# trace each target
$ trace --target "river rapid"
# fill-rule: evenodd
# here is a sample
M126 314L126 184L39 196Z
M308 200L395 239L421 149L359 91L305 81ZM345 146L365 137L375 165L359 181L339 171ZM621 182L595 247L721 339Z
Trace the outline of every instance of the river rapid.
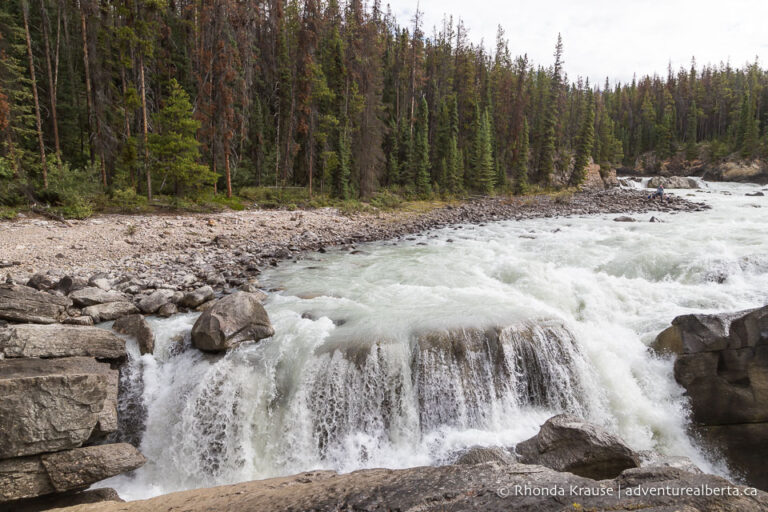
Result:
M157 336L155 354L140 356L133 342L121 410L137 437L148 463L133 474L101 482L131 500L180 490L285 475L321 468L344 472L371 467L401 468L450 462L464 449L474 445L511 447L535 434L543 421L559 412L571 412L602 425L624 438L631 448L691 457L704 471L727 474L727 466L703 450L687 435L688 409L682 390L674 381L671 359L654 356L647 347L677 314L747 309L768 303L768 236L764 233L768 197L745 197L762 186L709 183L700 191L671 191L712 205L709 211L673 214L637 215L634 223L613 222L615 215L539 219L450 227L395 242L379 242L286 262L261 274L262 286L275 289L265 304L277 335L217 357L185 347L196 313L149 320Z

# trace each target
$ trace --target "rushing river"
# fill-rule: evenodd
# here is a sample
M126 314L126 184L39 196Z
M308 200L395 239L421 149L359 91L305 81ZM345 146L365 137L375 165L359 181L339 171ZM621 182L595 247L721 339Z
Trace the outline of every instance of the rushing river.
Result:
M705 212L653 215L663 222L649 223L651 214L637 215L638 223L614 223L612 215L502 222L442 229L396 243L383 242L359 246L355 253L336 249L295 263L287 262L261 275L263 286L278 289L265 303L277 333L272 339L241 347L223 356L206 355L194 350L179 350L197 315L151 320L157 336L155 355L134 356L124 383L135 386L135 396L123 402L123 415L147 415L140 448L149 462L135 474L105 481L128 500L179 490L284 475L319 468L347 471L372 467L399 468L448 462L467 446L510 446L535 434L544 419L563 411L581 415L621 435L633 448L689 456L705 470L723 473L727 469L687 436L687 404L672 374L672 361L653 356L647 347L677 314L745 309L768 303L768 237L765 232L768 197L745 197L762 186L709 183L703 191L673 191L709 203L714 209Z

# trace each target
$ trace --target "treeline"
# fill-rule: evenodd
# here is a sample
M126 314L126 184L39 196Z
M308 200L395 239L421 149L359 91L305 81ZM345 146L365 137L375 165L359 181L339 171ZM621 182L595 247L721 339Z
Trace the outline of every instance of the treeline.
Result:
M196 197L215 192L229 196L247 186L300 186L341 198L368 197L385 186L416 196L525 191L532 185L547 187L581 184L591 159L604 167L633 163L644 152L654 151L661 157L706 158L719 159L735 151L744 158L765 154L767 75L756 63L737 70L727 65L690 69L599 88L579 78L571 81L563 71L563 44L558 37L552 63L533 64L524 56L513 57L500 26L493 51L471 42L468 28L450 18L427 34L419 13L403 27L377 0L367 9L360 0L340 4L335 0L3 0L0 9L0 202L77 200L94 192L123 199L134 194Z

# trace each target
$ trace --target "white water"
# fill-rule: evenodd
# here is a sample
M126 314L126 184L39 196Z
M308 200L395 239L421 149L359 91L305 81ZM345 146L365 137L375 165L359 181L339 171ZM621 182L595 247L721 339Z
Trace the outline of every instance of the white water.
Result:
M142 376L146 426L140 449L150 461L134 475L103 482L130 500L184 489L290 474L319 467L347 471L369 467L405 467L448 462L461 449L474 445L510 446L535 434L543 420L562 410L582 415L621 435L633 448L689 456L705 470L723 472L726 468L699 450L686 434L687 411L681 388L673 381L671 361L652 356L646 345L679 314L743 309L768 303L768 243L764 221L768 197L744 197L759 186L710 183L706 191L689 192L713 206L708 212L654 215L665 223L648 223L651 214L635 216L644 222L616 223L610 215L506 222L437 231L399 243L386 242L362 246L363 254L334 251L296 263L285 263L261 276L265 286L282 286L282 292L271 294L266 306L277 332L273 338L217 356L175 349L172 338L191 329L195 314L152 322L158 336L155 354L134 358L135 376ZM465 330L446 342L445 329L504 327L498 336ZM444 336L418 337L436 330Z

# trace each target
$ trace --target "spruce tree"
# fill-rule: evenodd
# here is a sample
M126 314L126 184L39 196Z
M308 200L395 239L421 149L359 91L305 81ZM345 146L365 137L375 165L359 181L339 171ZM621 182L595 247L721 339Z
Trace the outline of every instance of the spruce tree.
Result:
M160 111L153 116L154 126L154 133L149 134L148 144L151 161L151 167L156 175L176 185L176 195L182 195L182 187L198 194L203 188L212 185L217 177L206 166L198 163L200 155L200 145L195 136L201 123L193 118L193 112L189 97L175 79L170 80L170 94Z
M447 159L447 187L451 194L460 194L463 189L463 176L462 169L463 165L457 142L457 137L454 133L451 137L448 150Z
M477 180L477 187L479 191L485 194L489 194L493 192L495 181L495 169L493 155L491 126L488 112L486 108L481 118L479 129L475 137L475 151L476 151L474 164L475 168L473 172Z
M687 160L691 161L697 158L697 148L696 144L697 140L697 127L698 113L695 100L693 100L690 107L687 119L686 142L685 151Z
M539 161L539 181L546 186L550 186L552 182L552 175L554 171L554 166L556 147L556 127L561 86L561 77L563 46L561 35L559 33L554 55L555 59L550 85L549 94L547 98L548 102L543 123L543 137L541 151L541 155Z
M333 195L337 198L346 200L350 198L351 153L351 149L347 127L340 132L337 151L338 158L338 162L334 170L332 178L333 186Z
M591 90L587 95L583 111L582 120L581 125L577 139L576 155L573 169L570 180L570 186L579 186L585 181L587 173L587 168L594 143L594 105Z
M413 161L412 168L414 175L414 185L417 192L420 196L425 197L431 192L430 181L430 173L429 150L428 136L429 132L428 121L428 106L425 98L422 98L418 108L416 122L414 126L414 143L412 157Z
M514 194L523 194L527 193L529 186L528 168L529 150L529 128L527 118L524 118L522 131L517 143L517 150L514 162Z

